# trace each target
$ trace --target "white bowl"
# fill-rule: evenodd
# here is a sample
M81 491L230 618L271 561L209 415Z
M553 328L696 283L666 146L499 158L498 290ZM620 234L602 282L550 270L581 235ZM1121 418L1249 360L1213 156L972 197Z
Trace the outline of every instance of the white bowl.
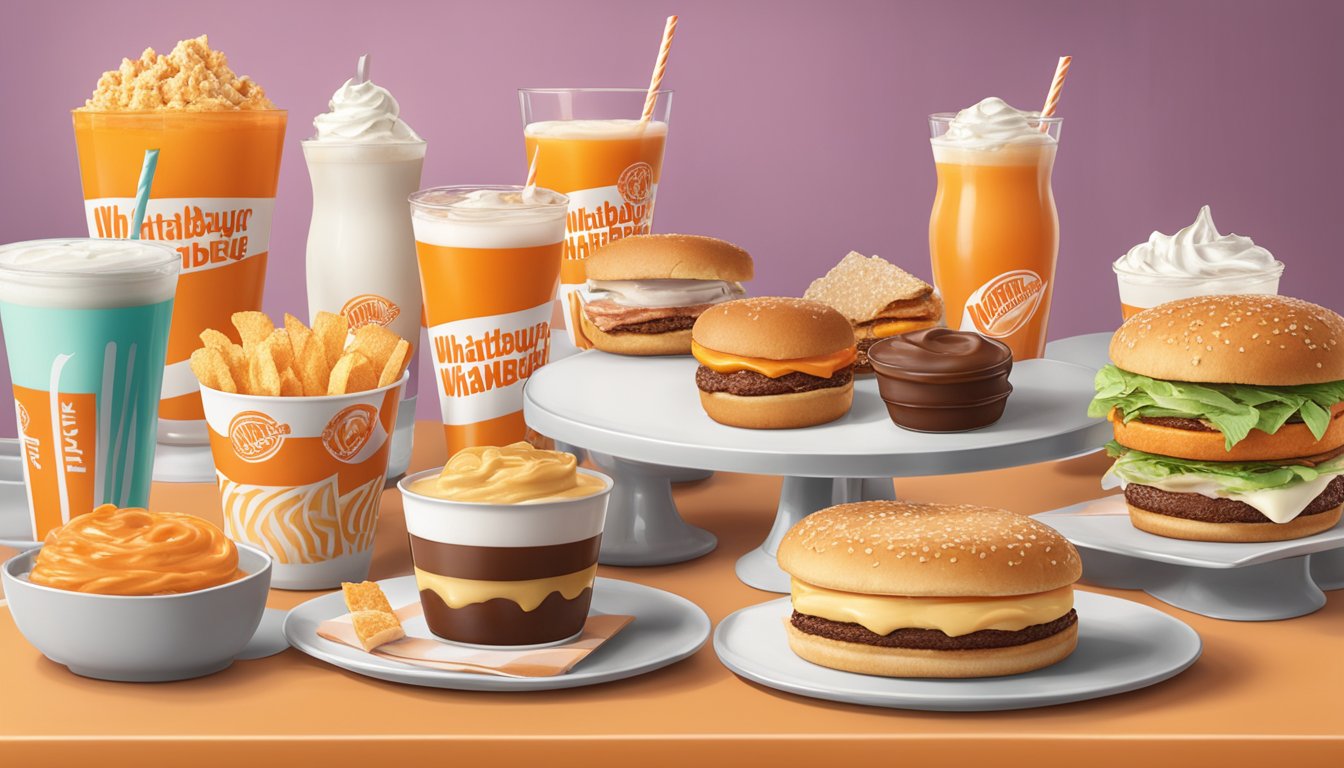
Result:
M114 681L151 682L187 679L207 675L227 668L248 643L261 621L269 588L272 566L270 557L254 547L238 543L239 567L247 574L239 580L207 589L173 595L121 596L81 593L34 584L26 578L40 549L33 549L9 559L0 570L4 593L17 626L26 639L44 655L81 676Z

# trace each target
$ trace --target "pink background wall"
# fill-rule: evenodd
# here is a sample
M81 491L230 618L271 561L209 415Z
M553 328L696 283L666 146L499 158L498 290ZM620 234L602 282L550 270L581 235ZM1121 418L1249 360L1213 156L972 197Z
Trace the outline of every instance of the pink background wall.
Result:
M1288 264L1281 291L1344 310L1337 293L1344 271L1339 246L1344 67L1338 47L1344 4L1322 0L1102 2L962 0L793 2L558 0L519 2L260 2L233 0L225 13L210 4L41 2L4 4L0 23L0 242L86 234L69 110L83 103L101 73L150 45L165 53L179 39L207 32L237 70L260 82L291 117L275 219L265 310L306 313L302 268L311 194L298 142L362 53L372 53L374 78L400 98L404 116L430 143L423 183L514 183L525 172L516 87L645 85L666 14L682 17L666 85L678 91L655 229L722 236L746 247L758 260L754 293L796 293L850 249L880 254L928 278L927 219L935 183L924 116L997 95L1022 108L1039 108L1058 54L1075 56L1060 114L1065 120L1055 182L1063 237L1051 337L1112 329L1119 314L1109 262L1157 228L1168 233L1191 222L1201 204L1211 203L1220 228L1251 236ZM0 407L0 434L14 434L13 410ZM8 377L0 363L0 391L8 392ZM428 397L421 415L436 413Z

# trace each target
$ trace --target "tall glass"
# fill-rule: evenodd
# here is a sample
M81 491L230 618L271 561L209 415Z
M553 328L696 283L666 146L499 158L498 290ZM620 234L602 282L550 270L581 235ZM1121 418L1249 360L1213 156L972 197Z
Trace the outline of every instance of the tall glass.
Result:
M155 450L155 430L166 349L180 264L179 254L170 246L143 241L70 239L29 241L0 246L0 317L12 378L18 427L34 538L40 541L51 530L103 503L141 507L148 504Z
M179 252L182 267L168 347L158 433L161 443L206 446L208 438L197 381L189 366L189 355L200 346L199 333L209 327L234 335L230 317L235 311L260 310L287 113L282 110L253 110L218 112L102 112L80 109L72 112L90 238L127 238L145 149L158 148L160 155L140 239L170 241Z
M943 113L930 116L933 153L937 172L937 190L930 219L929 238L933 277L944 301L949 326L999 339L1010 347L1016 361L1043 355L1058 251L1058 217L1050 182L1061 125L1059 117L1040 120L1052 141L1001 145L990 149L939 143L956 114Z
M468 446L510 444L528 436L522 412L522 391L527 378L549 359L552 310L560 274L566 214L569 197L542 187L528 195L518 186L451 186L421 190L410 197L429 345L449 456Z
M651 121L640 122L648 89L629 88L621 89L520 89L526 155L524 162L529 165L536 156L538 185L568 195L569 201L559 299L571 341L581 345L578 318L580 292L586 280L584 261L589 254L612 240L650 232L668 132L673 91L659 91Z

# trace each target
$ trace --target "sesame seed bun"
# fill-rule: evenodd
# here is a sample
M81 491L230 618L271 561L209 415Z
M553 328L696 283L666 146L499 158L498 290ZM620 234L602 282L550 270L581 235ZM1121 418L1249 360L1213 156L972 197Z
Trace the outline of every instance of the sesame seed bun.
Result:
M1298 516L1287 523L1261 522L1216 523L1183 518L1143 509L1127 503L1131 521L1135 528L1163 537L1196 541L1221 542L1263 542L1282 541L1306 537L1333 528L1340 520L1343 507L1316 514Z
M726 354L775 360L784 360L828 355L855 345L855 337L850 322L836 310L823 303L803 299L776 297L757 297L731 301L712 306L699 316L692 330L692 339L706 348Z
M1259 295L1203 296L1167 303L1134 315L1115 332L1109 350L1112 362L1127 371L1162 380L1271 386L1288 386L1344 380L1344 317L1326 308L1294 298Z
M1148 453L1198 461L1244 462L1249 461L1273 461L1313 456L1331 451L1344 445L1344 402L1331 407L1332 419L1321 439L1317 440L1306 425L1300 422L1286 423L1272 435L1253 428L1247 436L1228 450L1222 431L1197 431L1144 422L1137 419L1124 423L1115 410L1111 415L1115 440L1123 446Z
M774 395L742 396L721 392L699 391L702 407L713 420L726 425L754 429L783 429L813 426L833 421L845 415L851 408L853 396L853 384L851 380L843 386L829 387L798 393Z
M894 501L871 501L834 506L805 517L787 533L778 550L778 565L794 578L823 588L863 594L956 597L1007 596L1040 593L1073 584L1081 575L1081 562L1075 548L1059 532L1026 516L994 508L971 505L928 504Z
M752 279L754 270L752 258L746 251L727 241L699 235L661 234L631 236L614 241L594 252L585 262L586 277L593 280L695 279L740 282Z
M967 650L936 650L882 647L842 641L803 632L790 624L786 624L787 637L791 649L802 658L822 666L864 674L897 677L960 678L1001 676L1023 673L1057 663L1072 653L1077 643L1077 623L1062 631L1037 641L1008 647Z

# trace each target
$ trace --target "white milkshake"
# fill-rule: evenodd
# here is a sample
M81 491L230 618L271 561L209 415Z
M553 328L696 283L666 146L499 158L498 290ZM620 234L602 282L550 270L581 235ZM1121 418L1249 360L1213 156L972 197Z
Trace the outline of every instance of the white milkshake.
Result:
M310 320L320 311L345 314L352 330L369 323L383 325L417 346L420 336L421 297L414 242L405 199L418 189L427 144L399 117L399 105L387 90L361 77L348 80L331 98L330 111L314 118L317 136L302 143L313 189L314 202L307 247L306 271ZM416 378L414 362L390 450L389 476L404 474L410 459L416 399Z

